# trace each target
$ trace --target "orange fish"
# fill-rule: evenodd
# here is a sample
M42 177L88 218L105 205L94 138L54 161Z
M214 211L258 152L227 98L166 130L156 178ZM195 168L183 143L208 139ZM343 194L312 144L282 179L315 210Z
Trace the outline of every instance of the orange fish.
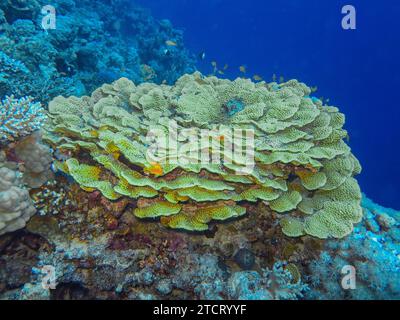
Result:
M118 160L121 155L120 149L114 143L110 142L111 143L108 143L105 149L108 153L112 155L115 160Z
M145 173L154 175L159 176L163 174L163 170L162 166L158 163L151 163L151 166L143 169Z
M92 137L98 138L99 136L99 135L98 131L93 129L94 130L90 130L89 133Z

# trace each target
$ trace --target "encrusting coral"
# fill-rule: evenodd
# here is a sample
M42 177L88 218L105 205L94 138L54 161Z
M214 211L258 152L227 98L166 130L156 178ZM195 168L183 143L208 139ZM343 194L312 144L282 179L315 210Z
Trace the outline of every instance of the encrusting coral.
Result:
M321 101L310 96L312 90L295 80L280 84L254 83L248 79L224 80L195 73L180 78L174 86L145 83L138 86L125 78L99 88L89 97L57 97L49 104L49 118L44 139L56 149L68 155L69 159L57 164L58 168L71 175L84 190L91 192L98 190L111 201L124 197L138 200L134 214L140 218L161 218L161 223L168 227L193 231L205 231L212 220L220 221L242 216L247 212L241 203L263 201L279 215L281 227L286 235L295 237L307 234L320 238L341 238L351 233L354 224L362 219L361 194L357 181L352 177L362 171L359 163L343 140L348 134L343 128L345 117L337 108L323 105ZM175 137L159 149L157 161L149 160L149 136L155 132ZM193 155L204 154L204 146L187 140L203 141L206 129L213 129L216 135L207 136L207 159L224 159L221 161L194 161ZM231 150L246 141L253 148L245 155L232 155ZM244 132L253 132L250 140L243 136ZM192 135L178 135L181 130ZM172 140L184 145L178 148ZM162 152L164 148L168 149L168 154ZM249 167L252 158L255 164ZM171 133L171 126L177 130Z

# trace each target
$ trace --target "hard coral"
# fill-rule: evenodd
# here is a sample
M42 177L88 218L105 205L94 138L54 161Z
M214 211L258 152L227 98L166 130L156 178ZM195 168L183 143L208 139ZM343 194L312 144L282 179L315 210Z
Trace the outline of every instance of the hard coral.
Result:
M0 235L20 229L24 227L26 222L36 211L30 198L28 190L24 189L19 186L18 179L16 171L10 169L5 166L5 157L4 153L0 153Z
M359 222L362 216L360 188L353 176L362 171L359 163L343 140L348 134L342 127L346 118L337 108L323 105L321 101L308 97L312 90L295 80L280 84L254 83L247 79L225 80L195 74L182 76L173 86L146 83L138 86L124 78L96 90L91 97L58 97L49 104L50 121L47 126L45 140L58 150L66 152L73 157L58 165L62 171L70 174L83 189L90 192L98 190L110 200L126 197L139 200L133 214L141 218L161 218L162 224L169 227L194 231L205 231L212 220L225 220L246 214L243 202L263 201L276 213L285 234L294 237L307 234L320 238L341 238L351 233L354 223ZM156 164L149 157L149 145L148 134L155 131L172 135L187 130L200 142L207 128L218 129L220 133L209 137L209 159L224 159L219 163L193 160L193 155L170 143L168 156L164 154ZM236 130L254 132L254 141L250 140L255 162L250 171L247 166L248 158L232 155L226 146L239 144L236 133L231 136L225 133ZM240 107L233 112L225 107L232 101L240 101ZM197 155L204 150L192 141L189 148ZM179 143L186 142L187 137L176 137ZM177 132L171 133L171 119L175 121L173 125ZM156 174L151 174L155 165L159 169Z
M28 97L17 99L12 96L10 97L6 97L0 104L0 143L4 143L16 140L22 137L29 135L40 128L46 118L44 111L40 103L33 102L32 98Z

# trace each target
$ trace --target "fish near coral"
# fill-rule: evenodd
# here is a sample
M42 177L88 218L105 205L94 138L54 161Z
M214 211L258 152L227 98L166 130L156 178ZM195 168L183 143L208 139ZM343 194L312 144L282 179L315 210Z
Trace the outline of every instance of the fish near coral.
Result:
M167 46L174 46L172 47L177 46L177 43L176 42L171 40L168 40L165 42Z
M152 164L148 167L144 168L144 172L147 174L150 174L155 176L159 176L163 175L163 170L162 166L158 163L150 163Z
M99 190L109 201L124 198L138 201L133 213L138 218L159 219L164 227L193 231L207 231L210 223L238 218L246 214L244 203L264 202L275 215L284 234L289 237L309 235L319 238L341 238L352 232L354 224L360 221L362 216L360 187L354 177L361 172L361 166L345 142L347 131L343 129L346 117L337 109L310 98L311 89L294 79L280 84L260 82L255 83L248 79L239 78L233 81L195 74L183 76L173 85L146 83L137 86L125 78L99 88L89 97L55 98L49 105L50 120L46 126L45 140L56 149L69 151L72 156L61 165L84 190ZM216 134L209 149L209 159L221 159L218 163L194 161L187 155L178 153L184 140L177 137L176 146L169 144L165 162L148 160L149 145L146 138L155 129L169 137L190 129L196 141L201 141L202 133L209 128L224 128L229 131L253 131L252 151L254 166L250 171L238 173L247 159L238 157L233 162L226 145L236 140L222 133ZM201 145L192 144L194 152L204 150ZM175 124L174 135L170 131L171 119ZM92 130L97 130L99 136L93 136ZM121 155L115 158L115 152Z

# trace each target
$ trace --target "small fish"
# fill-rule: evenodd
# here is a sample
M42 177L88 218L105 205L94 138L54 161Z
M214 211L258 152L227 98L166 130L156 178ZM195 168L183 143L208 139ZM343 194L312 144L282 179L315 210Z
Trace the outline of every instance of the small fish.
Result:
M262 77L258 75L254 75L253 78L255 81L261 81L264 79Z
M169 49L165 49L164 52L164 53L166 56L170 56L171 55L171 51Z
M318 87L316 86L312 87L310 87L311 92L313 93L317 91L318 89Z
M217 62L216 61L212 61L211 64L215 69L217 66Z
M218 72L220 75L224 75L225 74L222 70L218 70Z
M279 81L281 83L285 82L284 81L284 77L282 76L280 76Z
M158 163L151 163L151 166L143 169L145 173L159 176L163 174L163 170L162 166Z
M277 78L276 74L273 74L272 78L273 82L276 82Z
M98 130L99 131L105 131L109 129L109 126L107 125L103 125L99 127Z
M99 136L99 134L97 130L93 129L94 130L90 130L89 133L92 137L98 138Z
M167 84L167 80L164 79L162 82L162 84Z
M109 143L108 143L105 149L106 151L112 155L115 160L118 160L121 154L119 147L117 146L112 142L111 142Z
M228 63L227 65L226 63L223 68L223 70L227 70L229 67Z
M240 72L245 73L246 73L246 66L243 65L239 67Z
M177 43L176 42L171 40L168 40L164 43L168 46L177 46Z
M198 57L199 57L200 60L204 60L206 56L206 53L205 52L201 52Z

